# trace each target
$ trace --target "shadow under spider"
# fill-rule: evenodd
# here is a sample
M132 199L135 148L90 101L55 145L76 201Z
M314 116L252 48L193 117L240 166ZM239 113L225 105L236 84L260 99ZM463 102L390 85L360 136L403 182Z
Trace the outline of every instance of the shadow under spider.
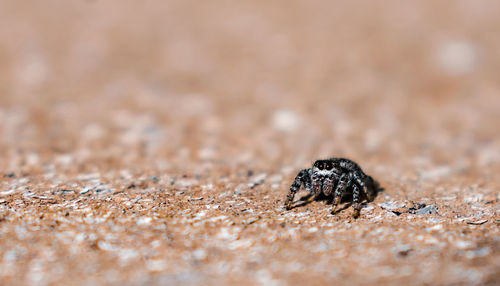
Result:
M291 209L302 207L307 205L313 202L314 201L326 201L326 205L331 205L333 202L333 197L328 197L321 193L318 197L314 198L312 194L307 194L299 199L299 200L295 202L295 206L294 204ZM345 203L342 207L338 208L335 213L339 212L346 209L350 206L352 205L352 195L346 195L341 198L341 203ZM351 201L349 201L349 196L351 199Z
M299 199L291 208L292 209L308 205L314 201L326 201L327 206L333 204L333 196L325 196L322 192L318 197L314 198L312 194L307 194ZM340 203L346 203L338 207L338 208L335 212L335 214L340 212L348 208L352 205L352 189L350 192L346 192L342 197ZM384 190L376 180L373 180L372 186L373 190L373 202L380 192L381 194ZM362 206L363 207L370 202L367 198L365 194L362 194L361 198Z

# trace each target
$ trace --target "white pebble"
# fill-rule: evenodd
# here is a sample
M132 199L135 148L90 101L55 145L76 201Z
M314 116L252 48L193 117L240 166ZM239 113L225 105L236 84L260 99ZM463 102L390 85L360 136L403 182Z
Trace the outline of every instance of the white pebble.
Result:
M440 45L435 51L435 60L438 67L449 75L456 76L468 74L474 71L478 62L478 52L473 43L465 41L450 41Z
M194 259L198 260L202 260L206 258L207 254L205 250L203 249L198 249L194 251L193 252L192 254Z
M137 222L138 225L147 225L151 224L152 218L150 217L142 217L138 219Z
M168 264L167 263L165 260L161 260L157 259L158 260L151 260L147 261L146 265L149 271L156 272L162 271L165 270Z
M318 228L316 227L312 227L308 229L309 234L310 233L317 232L318 230Z
M299 125L299 120L300 122L298 115L294 112L290 110L278 110L274 112L272 119L272 125L276 130L284 132L292 132L298 129Z

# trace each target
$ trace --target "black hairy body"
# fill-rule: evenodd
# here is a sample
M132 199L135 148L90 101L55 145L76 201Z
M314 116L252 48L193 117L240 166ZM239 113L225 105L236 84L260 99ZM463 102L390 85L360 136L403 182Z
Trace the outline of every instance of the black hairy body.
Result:
M299 191L302 186L311 194L314 199L322 194L333 200L333 205L332 214L335 213L337 207L343 195L348 193L352 193L352 205L354 209L354 217L358 217L360 213L361 207L360 201L363 194L369 202L373 200L377 192L377 184L371 177L365 174L358 164L348 159L342 158L332 158L328 159L315 161L312 168L304 169L299 172L291 186L285 202L285 206L287 210L291 209L295 194Z

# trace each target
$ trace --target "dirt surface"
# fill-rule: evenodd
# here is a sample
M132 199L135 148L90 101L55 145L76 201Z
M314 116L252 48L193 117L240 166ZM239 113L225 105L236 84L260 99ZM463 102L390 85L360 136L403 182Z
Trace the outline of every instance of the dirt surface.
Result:
M118 1L0 1L0 285L368 285L463 285L500 284L500 72L500 1L419 1L415 3L388 1L355 3L330 1ZM343 211L332 216L326 201L302 202L305 191L296 196L295 208L287 212L282 205L294 176L316 159L333 156L351 158L380 183L383 189L372 203L365 203L359 219L354 219L347 202Z

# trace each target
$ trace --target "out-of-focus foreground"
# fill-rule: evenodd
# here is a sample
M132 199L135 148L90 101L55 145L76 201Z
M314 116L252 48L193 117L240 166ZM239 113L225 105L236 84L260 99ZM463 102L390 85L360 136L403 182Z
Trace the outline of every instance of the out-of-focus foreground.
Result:
M500 284L499 184L500 180L500 16L499 1L372 1L366 2L332 1L0 1L0 285L48 285L143 284L291 285L364 284ZM332 217L325 202L314 202L285 212L283 200L296 173L319 157L341 156L353 159L382 184L384 191L353 220L351 207Z

